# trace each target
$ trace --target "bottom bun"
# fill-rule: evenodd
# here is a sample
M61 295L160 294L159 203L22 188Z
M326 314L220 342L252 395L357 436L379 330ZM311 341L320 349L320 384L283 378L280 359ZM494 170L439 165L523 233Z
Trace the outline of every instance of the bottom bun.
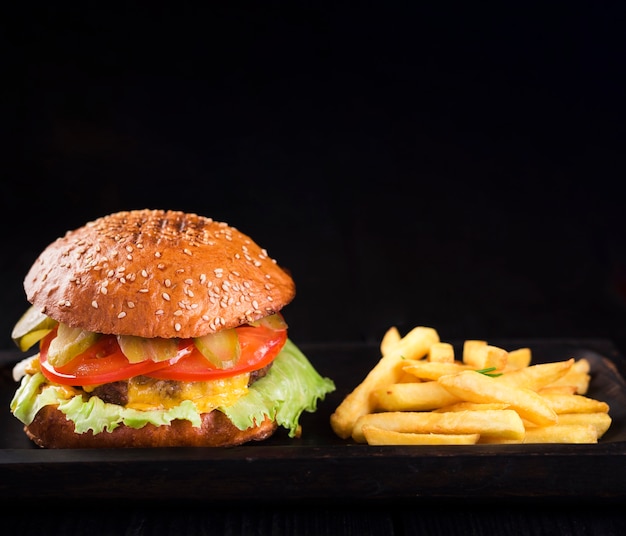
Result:
M221 412L216 410L201 415L202 423L200 427L195 427L187 420L175 420L168 426L157 426L150 424L138 429L120 425L111 432L106 431L95 435L90 431L80 434L74 432L74 423L66 418L64 414L54 406L45 406L40 409L32 423L24 428L27 435L34 443L43 448L93 448L130 447L135 448L158 447L219 447L240 445L247 442L263 440L271 436L277 430L277 424L268 418L258 426L241 431Z

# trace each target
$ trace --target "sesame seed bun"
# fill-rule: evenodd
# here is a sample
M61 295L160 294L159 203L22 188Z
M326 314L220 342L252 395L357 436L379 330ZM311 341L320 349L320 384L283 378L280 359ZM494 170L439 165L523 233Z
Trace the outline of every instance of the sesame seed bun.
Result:
M44 448L130 448L175 447L227 447L240 445L252 441L261 441L273 435L277 428L277 423L266 418L260 425L240 431L220 410L201 414L201 427L193 427L189 421L175 420L168 426L157 426L150 424L138 429L122 425L109 432L94 434L90 431L80 434L74 432L74 423L66 418L64 414L54 406L44 406L39 410L32 423L24 428L26 435L37 445Z
M34 262L24 281L27 299L49 317L59 322L93 332L146 337L181 338L197 337L250 322L279 311L295 297L295 286L291 277L251 238L225 223L190 213L147 209L121 212L102 217L66 234L49 245Z

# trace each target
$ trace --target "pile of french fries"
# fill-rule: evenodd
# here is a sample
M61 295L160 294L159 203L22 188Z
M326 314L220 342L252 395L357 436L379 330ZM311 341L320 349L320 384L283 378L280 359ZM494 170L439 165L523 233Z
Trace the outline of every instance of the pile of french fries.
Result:
M456 358L453 344L441 341L437 331L429 327L417 326L403 337L394 326L385 333L380 345L382 357L361 383L342 401L330 418L332 428L339 437L373 445L505 444L516 443L597 443L611 425L608 404L586 396L591 378L589 361L571 358L556 362L533 364L530 348L504 349L482 340L464 340L461 358Z

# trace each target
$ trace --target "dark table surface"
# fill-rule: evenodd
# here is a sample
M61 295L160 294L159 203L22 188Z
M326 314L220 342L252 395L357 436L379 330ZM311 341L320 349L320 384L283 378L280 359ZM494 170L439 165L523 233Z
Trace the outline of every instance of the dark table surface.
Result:
M404 332L417 325L434 326L444 339L590 339L607 341L623 356L626 352L626 246L622 191L625 131L623 63L626 42L623 9L593 4L552 11L530 7L401 7L393 2L373 7L302 5L204 8L166 7L135 9L3 6L5 73L1 102L3 147L0 222L3 234L0 262L0 351L15 351L9 332L27 305L21 281L41 249L66 231L107 213L132 208L171 208L195 212L225 221L250 235L293 273L297 296L285 310L292 340L305 345L377 344L390 325ZM7 516L11 533L80 534L624 534L623 499L569 497L547 501L531 497L439 499L364 501L327 499L275 502L261 496L240 501L167 501L62 499L71 482L58 482L58 497L4 497L9 506L27 505L26 512ZM206 486L229 486L227 479Z

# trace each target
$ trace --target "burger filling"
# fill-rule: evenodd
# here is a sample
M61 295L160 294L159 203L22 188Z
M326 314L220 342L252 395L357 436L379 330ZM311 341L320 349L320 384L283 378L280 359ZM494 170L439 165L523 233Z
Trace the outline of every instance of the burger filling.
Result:
M210 382L185 382L174 380L167 380L152 378L148 376L140 376L96 386L92 389L82 388L93 396L97 396L106 403L114 404L141 409L156 409L160 407L172 408L185 400L192 400L204 411L210 411L224 403L224 392L240 393L245 394L248 386L265 375L272 364L261 369L227 379ZM215 402L222 403L207 404L211 399Z
M77 433L111 431L122 424L138 429L147 424L168 425L173 419L186 419L196 426L201 424L201 414L216 410L223 412L241 431L256 425L268 417L287 429L291 438L297 434L302 411L315 412L317 403L336 388L331 380L320 376L304 355L287 337L286 324L280 315L273 315L261 321L229 330L215 337L207 336L194 340L126 338L120 343L120 337L84 332L52 323L46 318L46 329L39 329L37 338L40 342L40 352L16 366L13 374L21 383L11 403L11 410L24 424L29 425L39 410L46 405L54 405L73 422ZM52 360L50 348L57 353Z

